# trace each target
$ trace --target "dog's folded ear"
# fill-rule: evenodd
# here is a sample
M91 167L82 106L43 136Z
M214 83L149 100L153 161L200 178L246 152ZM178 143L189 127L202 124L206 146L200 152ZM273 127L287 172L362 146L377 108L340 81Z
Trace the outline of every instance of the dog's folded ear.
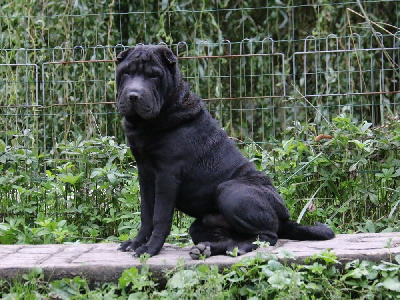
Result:
M130 52L134 50L134 48L129 48L125 50L124 50L117 55L116 59L118 64L124 60L128 54Z
M177 58L170 49L166 48L165 48L163 52L163 55L166 60L172 65L176 64L177 60Z

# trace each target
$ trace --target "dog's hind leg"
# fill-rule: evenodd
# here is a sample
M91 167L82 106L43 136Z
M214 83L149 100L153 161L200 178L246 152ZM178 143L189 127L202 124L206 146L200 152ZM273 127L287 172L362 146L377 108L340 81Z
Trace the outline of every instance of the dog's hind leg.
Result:
M259 235L254 237L253 237L230 246L227 248L226 253L228 255L234 256L238 256L243 255L256 249L259 247L259 242L265 242L271 245L270 242L271 240L275 240L275 238L267 235Z
M194 259L199 259L202 257L207 258L214 255L221 255L240 256L252 251L259 247L258 243L255 241L268 242L269 238L267 238L260 236L252 238L242 241L231 239L227 239L223 241L217 242L200 242L193 246L189 252L190 256Z
M215 255L225 255L238 256L254 250L258 248L256 241L267 242L275 241L275 236L261 235L244 235L231 229L222 215L214 214L212 215L208 215L201 220L197 220L190 226L190 234L195 245L190 251L190 256L194 259L198 259L202 256L205 258Z
M279 229L280 219L273 203L278 195L269 190L268 187L252 184L244 180L232 180L223 184L218 187L218 203L221 213L231 229L236 235L242 237L242 241L248 244L252 241L259 237L261 241L268 242L273 246L277 241L278 237L277 233ZM253 249L249 246L242 249Z
M190 234L195 246L191 249L190 254L193 259L199 259L202 254L205 257L210 257L211 255L215 255L226 254L228 248L238 243L233 237L230 229L226 227L217 225L225 225L222 215L210 215L202 219L198 219L194 221L190 228Z

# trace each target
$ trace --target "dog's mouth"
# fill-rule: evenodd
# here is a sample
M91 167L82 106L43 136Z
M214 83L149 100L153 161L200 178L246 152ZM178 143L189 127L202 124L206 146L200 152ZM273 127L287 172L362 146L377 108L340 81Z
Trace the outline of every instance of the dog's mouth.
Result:
M158 110L154 107L148 104L142 103L133 103L126 99L123 101L118 100L117 109L119 113L119 114L125 117L139 116L141 118L146 120L154 118L158 115Z
M129 116L134 115L134 113L133 108L128 104L130 103L126 101L122 101L119 97L117 103L117 111L118 111L120 115L125 116Z
M157 116L158 114L154 112L154 110L152 108L148 107L141 107L141 108L136 110L136 112L141 118L146 120L151 119Z

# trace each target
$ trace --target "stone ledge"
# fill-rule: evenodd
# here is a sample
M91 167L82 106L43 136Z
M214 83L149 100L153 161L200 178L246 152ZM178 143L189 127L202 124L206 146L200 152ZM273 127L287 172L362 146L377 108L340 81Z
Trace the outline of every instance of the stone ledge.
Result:
M112 243L103 243L99 244L43 245L0 245L0 279L12 279L28 272L35 267L43 268L46 280L69 278L76 276L85 277L92 286L107 282L116 282L124 270L133 267L140 268L141 264L138 258L132 257L130 253L117 251L118 244ZM274 247L264 247L240 257L214 256L204 260L192 260L188 253L190 247L182 247L166 244L160 254L146 261L156 278L166 270L176 267L179 261L183 261L186 266L194 266L200 264L217 265L222 269L230 266L238 262L244 257L253 257L258 252L270 253L280 257L280 250L283 248L293 253L295 261L301 263L305 259L326 249L330 249L335 252L339 260L343 265L347 262L355 259L375 261L388 261L391 257L400 254L400 232L392 233L366 234L347 234L337 235L333 240L323 241L305 241L279 240Z

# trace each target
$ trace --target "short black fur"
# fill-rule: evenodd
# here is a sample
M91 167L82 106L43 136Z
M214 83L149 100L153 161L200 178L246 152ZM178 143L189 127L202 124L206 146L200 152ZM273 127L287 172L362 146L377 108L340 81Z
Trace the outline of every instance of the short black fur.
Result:
M124 128L132 152L136 159L139 175L141 202L141 227L136 237L121 244L119 249L123 251L134 251L137 256L146 253L156 255L161 249L171 229L174 209L178 209L196 219L189 231L195 244L190 253L193 258L230 253L237 247L237 254L244 254L258 247L254 243L257 239L274 245L279 237L301 240L326 240L334 237L333 230L318 222L316 226L302 226L290 220L288 211L269 177L259 171L255 167L236 147L232 141L204 107L202 99L191 92L188 85L183 79L177 63L177 59L167 47L141 45L124 51L118 55L117 81L118 93L117 111L124 117Z

